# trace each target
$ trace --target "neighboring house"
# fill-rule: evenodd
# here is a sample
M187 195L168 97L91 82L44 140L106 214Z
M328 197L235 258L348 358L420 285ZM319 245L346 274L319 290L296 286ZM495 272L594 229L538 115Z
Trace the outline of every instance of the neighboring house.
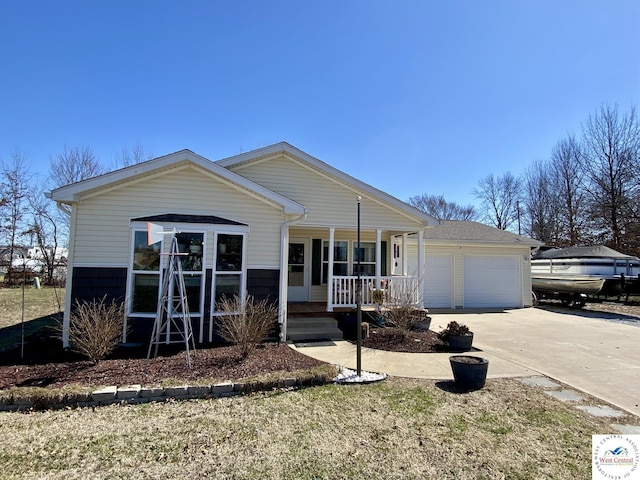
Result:
M187 149L54 190L49 195L52 200L72 206L64 340L67 344L69 313L75 301L105 296L125 300L128 325L149 335L157 306L158 292L169 241L147 245L147 224L158 224L168 231L175 229L181 250L190 254L182 262L195 338L199 342L213 341L218 299L233 294L270 298L278 302L281 334L286 340L289 302L323 302L327 311L354 306L358 268L360 264L364 305L371 305L371 289L384 288L390 296L413 291L416 305L459 307L522 307L531 305L529 249L539 243L478 224L472 224L481 235L471 235L463 228L456 238L455 229L389 195L346 174L288 144L280 143L212 163ZM357 246L357 197L361 197L359 261ZM505 278L505 283L488 284L487 271L495 278Z

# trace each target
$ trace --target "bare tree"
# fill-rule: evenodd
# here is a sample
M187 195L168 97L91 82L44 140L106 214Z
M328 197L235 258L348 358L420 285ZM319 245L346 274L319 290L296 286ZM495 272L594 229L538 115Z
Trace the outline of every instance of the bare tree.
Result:
M555 244L558 230L557 211L557 197L553 190L553 177L548 162L539 160L532 163L524 172L523 179L524 202L526 209L527 226L526 231L529 235L549 245Z
M146 154L142 145L138 143L133 148L123 147L120 152L118 156L117 155L114 161L114 169L117 169L126 167L146 161L152 159L152 154Z
M549 165L549 169L553 172L552 177L552 187L557 199L557 211L559 232L558 237L553 245L560 247L579 245L585 241L587 236L585 214L585 193L583 184L584 174L581 167L582 149L574 135L570 135L558 142L552 151Z
M104 173L104 169L91 149L86 146L69 148L64 145L63 152L54 157L50 158L49 187L52 189L78 182ZM60 217L68 232L70 209L67 205L60 204L60 208L64 210L68 215Z
M408 203L418 209L440 220L474 220L476 216L475 208L471 205L463 206L459 205L454 202L448 202L441 194L440 196L423 194L409 198Z
M55 188L81 181L98 175L104 173L104 169L91 149L86 146L69 148L64 145L63 152L50 159L50 173L51 187Z
M639 187L637 176L640 159L640 124L633 106L628 113L619 113L617 106L606 105L602 107L583 124L584 152L582 166L586 176L586 190L588 194L590 217L595 227L603 231L598 240L609 245L617 250L622 247L626 229L632 222L637 222Z
M478 182L478 188L473 190L474 196L481 201L481 209L480 214L485 221L500 229L505 230L509 229L514 223L518 221L520 213L518 203L520 199L521 187L521 183L520 179L514 176L510 172L506 172L505 174L499 177L490 174Z
M56 276L59 267L65 263L65 260L59 256L60 246L66 244L64 236L64 228L60 227L65 224L60 218L60 213L51 202L44 195L45 188L40 184L35 184L28 196L28 201L32 215L31 224L30 222L28 233L34 238L42 256L42 261L44 264L43 275L44 273L43 282L48 285L53 285L57 282L64 279Z
M29 190L29 183L31 179L30 166L24 154L16 150L11 155L10 160L1 162L0 195L0 230L7 246L8 265L7 270L7 280L11 283L13 275L13 267L12 262L17 252L26 253L19 249L18 239L25 230L25 218L28 212L27 197Z

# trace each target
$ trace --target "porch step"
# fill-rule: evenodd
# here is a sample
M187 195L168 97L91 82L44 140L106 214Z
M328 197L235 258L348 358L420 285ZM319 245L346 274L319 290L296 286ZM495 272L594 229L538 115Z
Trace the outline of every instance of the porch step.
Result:
M314 340L322 339L341 340L343 337L343 332L338 328L336 319L332 317L294 317L288 319L287 337L289 341Z

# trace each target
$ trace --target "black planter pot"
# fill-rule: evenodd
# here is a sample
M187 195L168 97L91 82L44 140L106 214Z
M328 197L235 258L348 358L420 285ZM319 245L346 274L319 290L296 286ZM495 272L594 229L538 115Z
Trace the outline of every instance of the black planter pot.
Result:
M480 389L485 385L489 362L487 358L467 355L457 355L449 357L450 362L455 382L461 389L471 390Z
M448 341L451 352L465 352L471 350L473 341L473 334L468 335L452 335L448 337Z

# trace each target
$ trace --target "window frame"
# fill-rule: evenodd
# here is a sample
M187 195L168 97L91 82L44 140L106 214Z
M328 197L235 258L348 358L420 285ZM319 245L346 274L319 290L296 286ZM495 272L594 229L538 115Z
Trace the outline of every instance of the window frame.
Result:
M365 258L367 256L363 253L368 247L372 248L373 252L373 260L369 261L360 260L360 266L363 271L365 267L373 267L373 273L369 274L362 271L360 273L361 276L375 276L376 266L376 242L369 241L365 242L361 241L359 246L357 241L354 241L352 251L352 271L354 276L358 274L357 270L358 264L358 254L357 250L359 249L363 250L362 258Z
M213 255L211 269L212 273L211 288L211 297L210 314L212 318L223 315L225 313L216 309L216 289L218 277L238 277L238 287L241 300L244 304L246 297L246 282L247 260L247 246L248 232L237 229L232 230L228 229L222 229L213 233ZM241 254L241 265L240 269L228 270L222 269L218 270L218 262L220 253L219 248L219 237L222 235L229 235L240 236L242 241Z
M329 276L328 273L328 266L329 261L328 257L329 241L323 239L321 246L321 285L327 285ZM346 244L346 260L336 261L335 258L335 250L334 253L334 269L336 264L341 265L345 265L345 269L346 271L344 275L336 275L334 272L333 276L348 276L349 272L350 260L349 256L350 250L350 240L334 240L334 251L338 243L342 243ZM325 247L327 252L327 258L325 258Z

